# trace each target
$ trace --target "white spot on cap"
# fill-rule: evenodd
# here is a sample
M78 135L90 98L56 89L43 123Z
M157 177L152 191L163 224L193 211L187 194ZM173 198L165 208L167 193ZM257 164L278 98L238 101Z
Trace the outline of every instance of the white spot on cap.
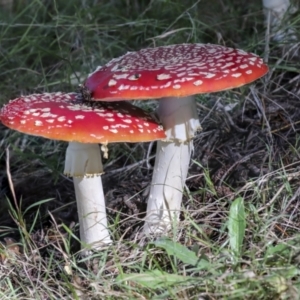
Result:
M40 117L47 118L52 115L50 114L52 113L46 112L40 115L42 116Z
M181 87L182 86L178 84L174 84L176 85L173 85L173 89L180 89Z
M120 90L128 90L130 87L130 85L127 85L121 84L118 89L118 90L122 91Z
M117 84L117 81L113 79L110 79L108 83L108 86L113 86Z
M237 78L241 76L243 74L239 73L235 73L230 76Z
M216 74L211 73L207 73L205 76L205 78L212 78L216 76Z
M118 130L116 129L110 129L108 130L114 133L118 133Z
M34 126L43 126L43 125L42 121L38 120L36 120L34 124L36 125Z
M160 86L160 89L167 88L171 86L172 82L170 81L165 84Z
M113 72L117 71L119 69L119 65L117 64L110 70ZM97 71L96 69L95 73ZM100 68L101 68L101 67L100 66ZM92 72L92 74L93 74L93 73Z
M171 75L169 74L161 74L157 75L157 80L164 80L172 78L171 77Z
M252 74L252 70L248 70L244 73L248 74Z
M250 57L249 60L254 62L260 59L257 57Z
M26 125L26 120L20 120L20 124L24 125L25 123Z
M77 115L76 114L75 119L84 119L86 117L83 115Z
M248 64L244 64L239 66L240 69L244 69L248 67Z
M122 73L124 74L114 74L113 77L114 78L117 80L121 79L125 79L130 75L126 73Z
M199 86L203 84L203 81L202 80L198 80L193 83L195 86Z
M62 122L66 121L66 117L65 116L61 116L56 119L60 122Z
M186 75L186 72L180 72L182 73L177 73L178 78L179 77L182 77Z
M232 62L228 62L230 63L227 63L220 68L223 69L224 69L232 66L236 64Z

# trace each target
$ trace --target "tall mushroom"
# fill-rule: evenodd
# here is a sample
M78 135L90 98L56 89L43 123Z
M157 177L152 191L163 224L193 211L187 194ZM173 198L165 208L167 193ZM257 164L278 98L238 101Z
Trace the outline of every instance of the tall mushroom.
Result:
M173 219L177 219L181 204L183 189L187 175L190 158L193 148L192 139L200 126L193 94L216 92L242 86L253 81L267 73L268 68L257 55L240 50L212 44L181 44L144 49L136 52L130 52L121 57L114 59L98 69L88 77L84 85L84 89L90 92L90 100L113 101L124 99L142 100L152 98L160 98L158 112L160 119L166 131L167 139L158 142L156 159L148 203L145 229L146 233L155 232L169 228Z
M126 102L104 103L99 102L91 104L83 102L80 94L72 93L46 93L23 96L11 101L0 110L0 121L9 128L28 134L45 137L51 139L68 141L69 143L66 153L65 166L65 173L73 177L80 225L80 236L84 247L88 245L94 249L98 248L103 244L111 243L111 239L108 231L104 197L101 178L99 175L103 173L103 169L99 147L99 143L105 146L109 143L118 142L131 142L150 141L166 137L162 128L144 111Z

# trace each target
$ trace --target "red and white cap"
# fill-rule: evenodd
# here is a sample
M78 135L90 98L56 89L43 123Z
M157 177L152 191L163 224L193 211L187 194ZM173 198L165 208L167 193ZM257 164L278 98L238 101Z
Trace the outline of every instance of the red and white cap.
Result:
M268 67L264 64L262 59L253 53L248 53L242 50L211 44L179 44L145 49L135 52L129 52L123 56L112 60L105 65L99 68L86 79L84 86L90 93L92 100L113 101L128 99L143 99L167 97L180 97L203 93L216 92L242 86L255 80L265 75L268 71Z
M35 94L20 97L11 101L0 110L0 121L9 128L28 134L45 137L46 138L66 141L70 142L89 143L99 143L104 144L116 142L142 142L166 138L163 128L151 116L141 109L126 102L105 103L99 102L91 104L82 101L81 95L76 93L54 93Z

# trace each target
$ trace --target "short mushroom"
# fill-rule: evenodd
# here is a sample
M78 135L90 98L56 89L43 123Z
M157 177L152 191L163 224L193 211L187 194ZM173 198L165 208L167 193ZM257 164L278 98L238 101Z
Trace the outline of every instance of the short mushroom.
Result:
M149 141L164 138L165 134L162 127L141 109L126 102L104 103L99 102L91 104L82 101L82 95L74 93L59 93L34 94L21 97L11 101L0 110L0 121L9 128L28 134L45 137L51 139L68 141L69 143L66 153L65 166L65 174L74 177L74 184L78 210L80 229L80 236L83 243L83 249L87 246L97 250L103 244L112 243L107 226L107 221L104 197L100 175L103 171L99 143L105 146L109 143L118 142L132 142Z
M178 219L184 185L186 180L190 158L193 148L192 140L196 131L201 128L193 95L203 93L216 92L242 86L253 81L267 73L268 68L257 55L240 50L212 44L180 44L140 50L136 52L130 52L121 57L112 60L98 69L88 77L84 84L84 89L89 91L91 100L112 101L127 99L142 100L152 98L160 98L158 110L159 117L166 131L167 139L163 141L158 141L156 159L148 203L145 227L145 233L156 232L169 228L172 223L172 219Z

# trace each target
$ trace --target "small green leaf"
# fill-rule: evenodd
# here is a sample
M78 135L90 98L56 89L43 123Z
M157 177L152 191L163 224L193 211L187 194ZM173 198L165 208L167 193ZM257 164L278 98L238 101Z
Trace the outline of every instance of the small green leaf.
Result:
M120 274L116 279L116 283L121 283L125 281L129 281L134 282L148 288L161 288L174 285L186 283L190 283L194 279L188 276L184 276L175 274L171 274L158 270L152 270L154 271L149 271L142 273Z
M243 242L245 234L246 222L245 218L245 214L244 203L243 198L239 197L232 202L230 209L228 224L229 238L230 246L235 256L238 257L241 255Z
M285 244L279 244L274 246L270 246L267 248L266 255L265 253L266 258L271 258L275 256L289 257L291 253L291 248L289 245Z
M180 244L167 238L162 238L152 243L153 244L157 247L163 248L168 254L169 255L173 255L184 263L189 265L196 266L201 269L207 269L211 268L211 265L207 260L199 258L197 256L194 252L188 249L187 247Z

